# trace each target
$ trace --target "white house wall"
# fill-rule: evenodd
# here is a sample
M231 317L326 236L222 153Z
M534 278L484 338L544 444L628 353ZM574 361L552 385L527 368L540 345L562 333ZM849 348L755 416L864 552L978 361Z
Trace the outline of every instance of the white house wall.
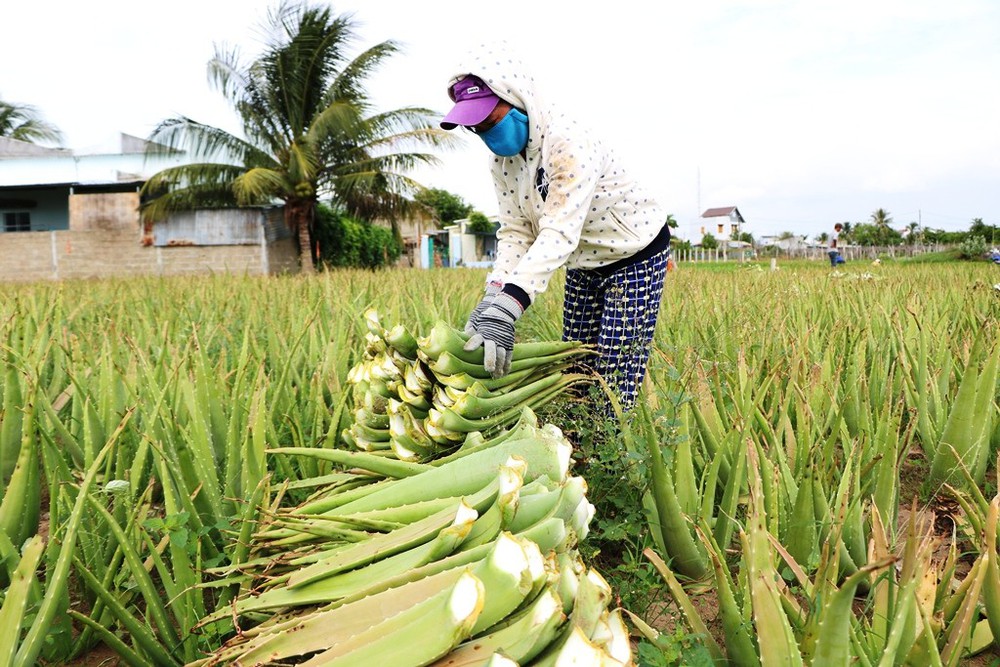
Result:
M142 154L116 154L112 155L52 155L0 158L0 186L26 186L44 184L79 183L111 183L133 180L144 180L164 168L184 164L179 156L161 156L148 158Z

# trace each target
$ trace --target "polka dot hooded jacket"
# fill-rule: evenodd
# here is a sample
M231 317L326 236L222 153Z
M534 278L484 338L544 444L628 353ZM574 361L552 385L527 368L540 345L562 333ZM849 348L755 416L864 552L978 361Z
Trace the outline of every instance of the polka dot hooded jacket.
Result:
M502 47L482 47L461 62L448 88L470 73L483 79L498 96L527 113L529 125L529 136L525 156L492 157L491 169L499 205L498 248L493 271L487 279L519 286L532 300L546 289L552 276L560 267L590 269L602 267L632 256L650 244L667 221L659 205L631 179L612 153L594 134L545 102L520 60Z

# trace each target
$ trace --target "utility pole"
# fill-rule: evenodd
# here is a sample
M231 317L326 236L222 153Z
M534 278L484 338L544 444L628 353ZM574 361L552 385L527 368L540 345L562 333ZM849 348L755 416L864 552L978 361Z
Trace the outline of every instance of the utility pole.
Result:
M702 214L700 199L700 164L697 168L697 172L696 205L697 207L694 224L695 228L697 228ZM692 234L691 238L697 238L696 234Z

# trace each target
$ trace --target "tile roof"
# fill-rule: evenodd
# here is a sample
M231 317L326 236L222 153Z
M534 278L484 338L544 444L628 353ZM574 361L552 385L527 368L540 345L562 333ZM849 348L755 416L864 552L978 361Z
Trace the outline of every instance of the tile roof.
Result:
M736 219L743 223L744 221L736 206L712 208L706 210L701 217L704 218L723 217L721 216L729 217L735 211Z

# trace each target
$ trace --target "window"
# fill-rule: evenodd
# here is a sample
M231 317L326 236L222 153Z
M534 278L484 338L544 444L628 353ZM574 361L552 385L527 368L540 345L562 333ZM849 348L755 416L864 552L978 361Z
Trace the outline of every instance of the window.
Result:
M701 233L703 236L706 232L706 229L703 225L701 228Z
M721 222L717 225L718 229L718 234L723 234L724 232L724 226Z
M31 231L30 216L29 212L8 212L3 214L3 232L24 232Z
M738 225L736 224L732 224L731 227L731 235L735 236L738 232Z

